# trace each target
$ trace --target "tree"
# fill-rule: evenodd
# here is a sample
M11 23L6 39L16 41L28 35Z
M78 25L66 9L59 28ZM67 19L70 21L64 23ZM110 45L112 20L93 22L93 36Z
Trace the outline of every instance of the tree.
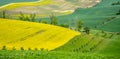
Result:
M21 11L20 14L19 19L24 21L28 21L35 22L36 16L36 14L24 15Z
M30 14L30 17L29 17L32 22L35 22L36 16L36 14Z
M116 15L120 15L120 9L117 14L116 12Z
M76 30L79 31L80 31L82 27L83 23L81 20L79 20L77 21Z
M50 16L51 24L54 25L58 25L57 16L56 18L53 14Z
M6 18L6 11L3 11L2 15L3 13L3 18Z
M119 0L118 2L112 3L112 5L120 5L120 4Z
M86 31L86 34L90 34L90 28L89 27L85 27L84 30L85 33Z
M19 19L25 21L26 19L26 18L22 12L20 12L20 14Z
M6 10L4 10L0 12L1 15L0 16L2 18L7 18L7 15Z

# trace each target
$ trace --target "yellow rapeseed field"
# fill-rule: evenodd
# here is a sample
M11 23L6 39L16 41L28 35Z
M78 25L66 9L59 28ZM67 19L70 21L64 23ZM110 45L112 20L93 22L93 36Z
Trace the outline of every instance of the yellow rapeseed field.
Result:
M40 0L39 2L39 0L35 2L24 2L12 3L5 5L1 7L0 8L1 9L5 10L3 9L7 10L6 9L8 10L9 9L14 9L18 7L25 6L37 6L50 4L59 4L55 2L54 2L51 0L41 0L43 1Z
M52 25L45 24L41 23L37 23L24 21L14 20L8 19L10 20L6 19L0 19L0 48L1 50L3 46L6 46L7 49L10 50L14 47L15 49L20 50L21 46L22 47L26 50L29 48L31 48L33 51L36 47L39 50L43 48L46 49L51 50L63 45L71 39L77 35L81 34L78 32L76 32L72 30L56 26Z

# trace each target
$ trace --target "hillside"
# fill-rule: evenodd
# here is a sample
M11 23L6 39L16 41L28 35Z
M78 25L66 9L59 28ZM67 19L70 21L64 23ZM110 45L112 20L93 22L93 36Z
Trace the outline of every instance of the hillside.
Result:
M120 59L120 0L41 0L37 0L33 2L33 0L28 1L28 0L25 1L21 0L17 0L13 1L9 1L0 5L5 5L1 7L0 6L0 10L5 10L2 12L0 12L0 40L0 59ZM17 18L19 15L19 19Z
M26 50L28 50L28 48L32 49L32 50L36 49L40 50L41 49L46 49L51 50L56 48L60 46L65 44L67 42L72 38L77 35L80 34L80 33L64 28L51 25L39 23L27 22L20 21L8 19L0 19L0 27L1 25L0 30L0 49L4 46L8 47L6 48L10 50L13 48L18 49L16 50L20 50L21 46L22 47Z
M92 32L90 35L84 34L83 33L80 35L75 36L75 37L70 40L65 44L61 46L60 46L57 48L50 51L42 50L13 50L15 49L11 50L0 50L0 58L3 59L8 59L6 58L11 59L51 59L49 58L56 59L120 59L120 50L119 52L120 48L119 46L120 44L120 34L118 33L106 32L96 31L97 30L93 31Z
M99 29L100 30L101 29L106 31L119 32L120 32L120 25L119 27L120 23L116 23L116 22L120 22L120 15L117 15L117 13L118 13L120 9L120 5L112 5L112 3L115 3L120 1L118 0L102 0L99 4L93 7L89 8L80 8L76 9L74 13L64 16L62 16L58 17L59 21L62 21L59 23L65 23L69 21L74 22L70 24L73 25L73 28L75 23L73 23L77 20L82 20L84 22L84 26L87 26L93 29ZM108 3L109 2L111 3Z
M120 53L119 48L120 50L119 44L120 46L120 34L107 32L101 33L103 32L98 31L94 34L88 35L85 34L79 35L73 38L68 42L66 44L59 47L54 50L56 51L67 52L65 51L70 52L75 52L84 53L99 54L108 55L109 56L110 55L118 57L120 56L119 53Z
M77 0L73 1L69 0L40 0L32 2L28 2L22 1L21 2L18 0L18 3L14 3L14 0L12 4L10 0L9 4L6 4L0 7L0 10L6 10L6 12L14 17L14 16L20 14L18 13L22 12L26 14L36 13L39 17L44 18L42 17L47 17L52 13L56 14L57 16L69 14L73 13L75 9L80 7L83 8L90 7L98 3L100 1L98 0L91 0L87 1L83 0ZM4 0L2 1L1 2L1 3L5 1Z

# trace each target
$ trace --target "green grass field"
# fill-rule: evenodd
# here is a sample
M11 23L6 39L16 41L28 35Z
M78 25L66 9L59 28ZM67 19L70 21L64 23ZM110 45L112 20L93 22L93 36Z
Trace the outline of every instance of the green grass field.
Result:
M69 21L70 23L70 21L73 22L73 23L70 24L73 25L74 28L74 24L76 23L74 23L76 20L81 20L85 23L84 24L83 26L87 26L93 29L95 29L99 30L99 29L107 31L116 32L120 32L120 26L119 28L120 22L119 24L120 20L120 15L116 15L116 13L118 13L120 9L120 5L112 5L112 3L115 3L119 1L120 0L103 0L102 2L95 6L90 8L81 8L75 9L77 10L73 13L65 16L62 16L58 17L58 18L60 22L58 23L65 23ZM107 23L101 26L102 22L103 24L104 22L108 22ZM114 20L110 22L111 21L106 21L108 20L110 20L108 19ZM95 26L98 26L98 28L95 28ZM112 26L112 30L111 28ZM112 19L113 18L115 19Z
M51 51L47 52L49 51L0 51L1 53L0 54L0 58L3 59L119 59L120 57L113 56L109 55L97 54L92 54L86 53L82 54L84 53L72 52L63 52Z

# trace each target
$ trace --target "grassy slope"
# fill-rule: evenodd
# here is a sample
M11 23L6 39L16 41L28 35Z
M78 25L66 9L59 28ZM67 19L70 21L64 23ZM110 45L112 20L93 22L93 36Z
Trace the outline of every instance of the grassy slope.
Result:
M41 24L37 23L27 22L12 20L4 19L0 19L0 27L1 25L0 30L0 50L4 44L7 48L8 49L12 49L14 46L17 50L21 49L19 48L22 47L27 50L29 48L33 49L37 48L38 50L42 48L46 49L51 50L64 44L68 41L75 36L79 34L80 33L64 28L51 25L44 24L40 23Z
M44 51L34 50L36 51L29 50L25 51L27 50L23 51L14 50L8 51L4 50L0 50L0 58L3 59L7 58L16 59L52 59L50 58L55 59L119 59L120 57L119 52L120 54L119 48L120 50L119 44L120 46L120 35L116 35L116 34L111 38L107 38L111 36L111 35L109 32L104 38L103 36L105 35L99 32L97 30L95 34L94 32L92 35L87 35L77 36L64 45L52 51ZM88 49L90 48L95 45L96 45L97 45L96 47L91 50ZM98 41L99 43L102 39L104 41L98 44ZM86 53L86 52L90 52L91 53Z
M120 42L120 35L118 35L114 34L111 38L111 34L109 33L108 32L106 36L103 36L105 35L99 32L95 33L97 34L87 35L83 35L74 37L74 38L64 45L55 49L55 51L61 51L76 52L80 52L84 53L88 52L92 54L95 54L93 53L98 54L111 55L118 56L119 58L120 54L119 56L120 50L119 52L120 46L119 48Z
M63 16L58 17L62 24L63 23L70 21L69 20L73 22L75 22L72 20L79 20L77 19L83 20L84 24L84 26L88 26L94 29L95 29L95 26L97 26L101 23L104 22L109 19L113 17L116 17L116 20L114 21L119 21L120 17L119 19L120 16L117 16L116 13L118 13L120 6L120 5L118 5L112 6L111 4L116 2L120 0L103 0L103 1L94 7L88 8L78 8L74 13L69 15ZM120 26L119 28L120 23L119 23L113 22L115 23L110 24L112 23L105 24L107 25L114 26L112 27L116 26L117 27L113 28L112 29L107 26L98 28L96 29L102 29L103 30L116 32L120 32L119 29L120 31ZM75 24L70 24L73 25ZM117 29L119 30L116 30Z

